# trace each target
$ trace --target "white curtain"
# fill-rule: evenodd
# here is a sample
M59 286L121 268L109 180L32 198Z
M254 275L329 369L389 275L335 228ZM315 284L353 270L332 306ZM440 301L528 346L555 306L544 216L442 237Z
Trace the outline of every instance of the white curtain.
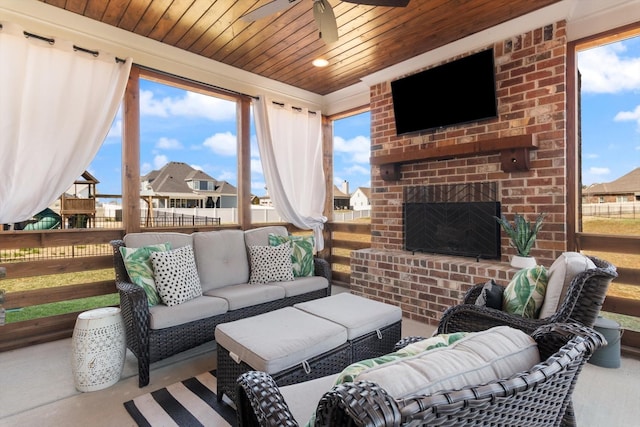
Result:
M54 44L32 37L25 37L23 29L13 23L1 22L0 37L0 224L19 222L30 218L50 205L83 173L97 153L108 132L123 96L131 66L131 58L124 63L117 62L114 56L101 52L97 56L81 51L75 51L72 43L57 39Z
M254 112L258 144L268 192L279 215L284 219L299 228L313 230L317 251L322 250L324 246L322 231L327 220L323 213L326 191L323 166L322 123L320 112L315 113L303 108L295 108L290 105L275 103L261 95L254 107Z

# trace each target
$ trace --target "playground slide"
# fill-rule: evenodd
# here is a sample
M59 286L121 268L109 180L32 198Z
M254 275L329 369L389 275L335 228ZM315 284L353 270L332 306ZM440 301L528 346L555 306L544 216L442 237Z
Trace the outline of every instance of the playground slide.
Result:
M53 229L60 228L61 224L61 219L60 215L59 215L49 208L46 209L33 216L37 221L33 223L27 224L24 228L24 230L38 230Z

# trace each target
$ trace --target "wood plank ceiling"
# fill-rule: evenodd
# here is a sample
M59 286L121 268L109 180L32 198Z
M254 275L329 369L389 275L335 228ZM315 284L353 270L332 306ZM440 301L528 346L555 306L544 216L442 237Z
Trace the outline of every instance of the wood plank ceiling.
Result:
M87 17L250 72L319 94L324 95L357 83L362 77L438 47L559 1L553 0L411 0L406 8L357 5L352 3L331 0L338 26L339 41L329 44L320 40L312 12L313 0L301 0L281 13L252 22L246 22L240 18L246 13L271 0L39 0ZM311 65L312 60L320 57L329 61L329 66L321 69Z

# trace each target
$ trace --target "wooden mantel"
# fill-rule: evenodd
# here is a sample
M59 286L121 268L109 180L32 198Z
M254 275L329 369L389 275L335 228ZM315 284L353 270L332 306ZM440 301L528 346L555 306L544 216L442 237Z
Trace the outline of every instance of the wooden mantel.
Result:
M410 163L427 160L438 160L496 153L500 153L503 172L510 172L525 171L529 169L529 151L538 147L535 135L518 135L451 145L438 145L426 148L415 146L393 150L389 154L371 157L370 164L379 166L383 180L399 180L400 165Z

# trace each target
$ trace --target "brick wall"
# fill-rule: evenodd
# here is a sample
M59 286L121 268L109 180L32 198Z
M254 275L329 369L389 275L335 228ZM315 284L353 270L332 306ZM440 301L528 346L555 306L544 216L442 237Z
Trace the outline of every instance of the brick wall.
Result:
M506 282L512 272L507 261L515 253L504 234L502 240L502 262L482 262L474 266L474 273L457 271L458 267L476 261L458 257L414 255L403 250L402 193L404 186L491 181L498 182L502 211L511 220L514 213L520 213L533 220L538 212L547 212L547 218L531 253L541 264L549 266L554 259L566 249L566 83L566 25L562 21L496 42L493 46L495 58L499 118L412 135L396 136L390 87L389 81L371 87L371 156L389 155L407 149L428 149L435 146L457 144L524 134L535 135L539 148L531 151L530 171L506 173L501 170L500 154L485 154L448 160L408 163L401 165L401 178L397 181L383 181L378 166L372 166L371 194L372 206L372 250L358 251L352 255L352 290L380 300L387 300L402 304L406 314L423 319L437 319L445 308L455 302L472 283L483 282L494 273L503 275ZM433 262L435 266L422 268L416 275L407 273L406 269L411 270Z

